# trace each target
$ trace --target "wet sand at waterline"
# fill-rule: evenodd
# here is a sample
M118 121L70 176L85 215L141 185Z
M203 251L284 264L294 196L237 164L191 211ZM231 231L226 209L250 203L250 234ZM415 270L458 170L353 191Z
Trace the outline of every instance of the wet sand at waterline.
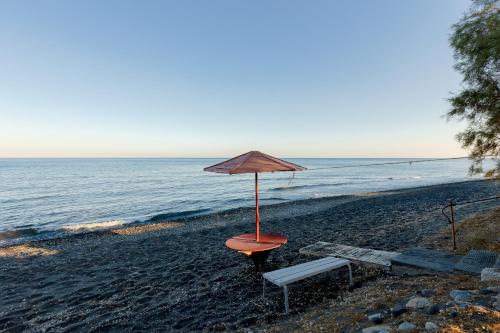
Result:
M13 332L66 331L194 331L222 329L232 330L260 323L277 321L283 316L281 292L271 287L265 300L261 298L262 284L260 276L254 272L251 261L241 254L232 252L224 247L225 240L234 235L253 231L254 215L253 208L242 208L193 218L124 227L50 240L35 242L0 248L0 330ZM497 183L486 181L472 181L384 192L297 201L261 207L262 230L266 232L278 232L288 236L289 244L271 253L267 270L288 266L312 259L298 254L299 248L320 240L386 250L401 250L425 242L426 238L447 226L440 209L450 199L466 201L498 194ZM324 279L314 279L291 288L290 299L292 315L322 302L340 297L346 292L345 283L340 276L337 284L331 276ZM495 206L497 202L493 201L462 207L457 210L457 220ZM353 275L363 274L363 270L356 268Z

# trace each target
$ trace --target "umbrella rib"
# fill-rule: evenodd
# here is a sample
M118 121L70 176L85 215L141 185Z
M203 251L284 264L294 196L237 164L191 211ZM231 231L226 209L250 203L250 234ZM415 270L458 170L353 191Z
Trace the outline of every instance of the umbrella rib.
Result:
M235 171L239 168L250 159L255 152L252 152L246 156L245 160L241 162L239 165L232 170ZM237 173L235 172L230 172L230 174L233 173ZM246 154L241 154L243 155L239 155L242 156Z
M204 168L204 171L208 171L206 170L212 168L219 166L220 165L236 159L247 154L246 152L245 154L241 154L228 160L218 163L208 167ZM239 166L238 167L242 164L241 163L237 165Z

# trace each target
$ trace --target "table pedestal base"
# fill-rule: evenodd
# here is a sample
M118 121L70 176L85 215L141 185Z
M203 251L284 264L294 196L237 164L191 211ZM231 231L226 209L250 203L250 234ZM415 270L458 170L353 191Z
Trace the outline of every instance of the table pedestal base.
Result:
M249 255L249 256L252 260L253 261L256 272L261 272L265 266L268 257L271 250L267 250L269 251L256 252Z

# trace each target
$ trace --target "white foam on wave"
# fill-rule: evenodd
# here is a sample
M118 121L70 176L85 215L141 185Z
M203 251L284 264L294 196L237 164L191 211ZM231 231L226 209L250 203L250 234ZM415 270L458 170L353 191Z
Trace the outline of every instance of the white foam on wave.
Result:
M72 225L64 226L62 229L65 231L73 232L78 231L94 230L103 229L108 229L113 227L120 226L126 223L124 220L112 220L110 221L99 222L93 223L88 223Z

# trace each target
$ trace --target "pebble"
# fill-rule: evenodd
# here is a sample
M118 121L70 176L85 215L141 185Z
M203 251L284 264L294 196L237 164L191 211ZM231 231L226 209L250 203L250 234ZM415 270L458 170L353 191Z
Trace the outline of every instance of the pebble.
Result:
M406 308L413 309L420 309L425 308L431 305L430 301L426 298L422 297L412 297L406 304Z
M454 318L458 316L458 312L454 310L452 310L449 315L451 318Z
M488 295L495 294L496 292L495 290L488 288L484 288L479 290L479 293L483 295Z
M450 292L450 296L455 302L460 303L470 302L472 299L472 293L468 291L464 290L454 290Z
M429 297L434 295L435 291L434 289L424 289L417 291L417 295L424 297Z
M500 294L497 294L494 298L494 302L493 304L495 308L496 311L500 311Z
M384 321L384 317L382 313L376 313L368 316L368 319L375 324L380 324Z
M500 293L500 286L490 286L492 287L487 287L486 289L491 291L495 293Z
M479 305L485 307L491 307L491 302L486 299L480 299L473 302L477 305Z
M213 326L213 328L215 331L220 332L226 331L226 327L224 323L218 323Z
M481 272L481 281L500 281L500 268L484 268Z
M396 304L391 310L391 314L392 312L393 317L397 317L406 312L407 312L407 310L405 305L404 303L402 304Z
M437 332L438 330L438 326L432 322L426 322L425 325L425 329L429 332Z
M408 322L403 322L398 326L398 330L402 332L408 332L414 330L416 327L416 325L412 323Z
M430 306L427 311L427 312L429 315L433 315L439 313L440 309L440 306L435 304L431 306Z
M361 332L364 333L390 333L391 331L390 327L386 325L377 325L379 326L374 326L362 329Z

